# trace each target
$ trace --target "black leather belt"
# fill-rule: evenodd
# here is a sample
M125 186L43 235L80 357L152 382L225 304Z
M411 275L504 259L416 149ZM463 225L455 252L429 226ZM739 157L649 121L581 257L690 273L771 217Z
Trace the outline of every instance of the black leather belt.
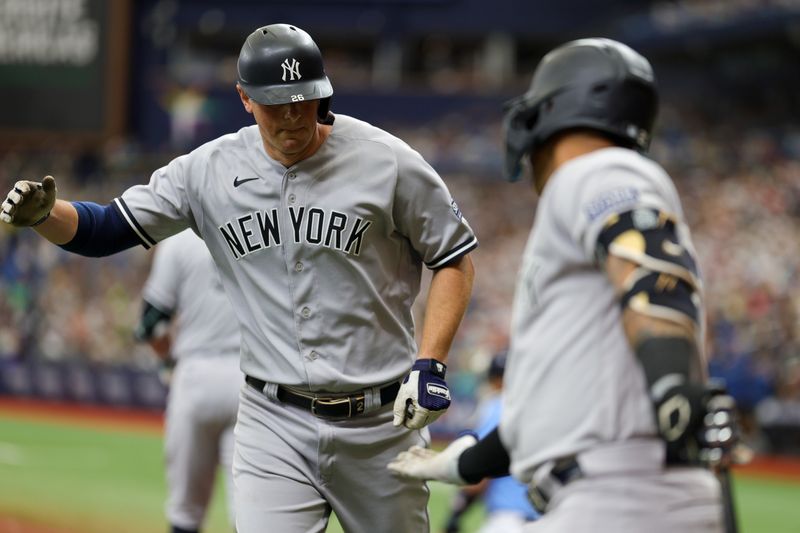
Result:
M582 478L584 474L575 456L567 456L556 461L549 473L548 479L542 481L542 483L531 485L528 492L529 498L535 509L540 513L544 513L548 503L556 490L573 481Z
M298 393L279 385L277 389L277 398L282 402L296 406L309 411L316 416L326 418L350 418L364 413L366 405L364 392L356 393L348 396L332 397L321 397ZM380 389L380 402L382 406L394 401L400 388L400 382L395 382ZM246 383L262 393L267 382L251 376L245 376Z

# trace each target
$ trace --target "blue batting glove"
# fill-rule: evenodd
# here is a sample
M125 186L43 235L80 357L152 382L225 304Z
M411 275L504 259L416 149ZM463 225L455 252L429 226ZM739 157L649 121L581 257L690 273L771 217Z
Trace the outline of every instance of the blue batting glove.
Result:
M443 414L451 403L449 390L444 379L446 370L446 365L434 359L418 359L413 365L410 373L403 381L394 404L394 415L393 424L396 428L402 425L410 429L419 429L433 422Z

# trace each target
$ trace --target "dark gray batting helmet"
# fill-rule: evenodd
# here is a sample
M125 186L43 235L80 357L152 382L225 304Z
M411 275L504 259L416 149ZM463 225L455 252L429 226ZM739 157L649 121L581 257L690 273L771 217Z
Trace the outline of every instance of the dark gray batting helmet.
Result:
M529 90L523 95L507 103L504 124L506 146L505 175L511 182L519 179L522 158L531 150L540 146L557 133L569 129L586 128L603 132L622 145L644 151L648 148L658 106L657 90L652 69L648 60L624 44L608 39L593 38L572 41L554 49L545 56L535 70Z
M258 29L249 35L242 47L237 63L238 83L250 99L260 104L271 105L310 100L321 100L318 114L320 119L325 119L328 113L333 89L324 69L323 60L319 49L308 33L297 27L287 24L272 24Z

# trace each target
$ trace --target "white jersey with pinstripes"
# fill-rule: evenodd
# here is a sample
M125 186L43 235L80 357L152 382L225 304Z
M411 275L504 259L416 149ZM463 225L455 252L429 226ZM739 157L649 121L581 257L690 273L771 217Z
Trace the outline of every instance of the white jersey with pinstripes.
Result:
M631 150L609 147L577 158L561 166L549 179L540 198L531 234L525 251L515 295L510 352L504 382L504 406L500 429L501 438L510 455L512 475L527 483L538 465L605 444L635 438L656 436L651 402L647 394L644 373L626 338L621 321L621 308L614 288L594 256L598 236L610 215L641 207L658 209L676 216L680 243L694 254L677 191L662 167ZM698 328L698 346L702 346L702 328Z
M439 176L418 153L401 140L369 124L338 114L330 135L314 155L287 168L266 155L257 126L251 126L211 142L155 171L148 185L133 186L114 202L146 247L190 226L207 242L242 328L242 372L271 382L319 391L345 392L396 380L408 372L416 354L411 306L419 290L422 264L434 270L477 247L477 239Z

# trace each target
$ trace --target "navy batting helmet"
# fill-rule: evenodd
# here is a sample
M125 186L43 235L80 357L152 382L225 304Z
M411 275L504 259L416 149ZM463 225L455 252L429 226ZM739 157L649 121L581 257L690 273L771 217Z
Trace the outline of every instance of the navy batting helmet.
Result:
M321 100L318 113L320 120L327 117L333 90L325 71L320 50L309 34L295 26L284 24L272 24L258 29L249 35L242 47L237 63L238 83L249 98L260 104L273 105L309 100Z
M644 151L648 148L658 106L657 90L651 65L644 57L624 44L609 39L593 38L569 42L549 52L535 69L529 91L507 104L504 125L506 141L505 174L511 182L519 178L522 158L531 150L540 146L557 133L569 129L586 128L603 132L622 145Z

